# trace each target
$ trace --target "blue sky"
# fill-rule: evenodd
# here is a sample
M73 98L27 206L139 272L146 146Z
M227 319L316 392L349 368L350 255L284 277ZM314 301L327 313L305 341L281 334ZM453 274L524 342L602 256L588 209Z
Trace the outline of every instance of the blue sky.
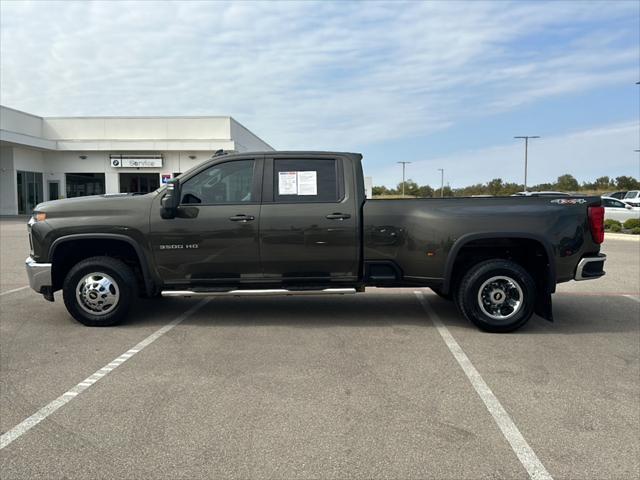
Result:
M446 181L455 187L502 177L506 181L522 181L523 146L511 138L515 135L541 135L530 148L530 183L545 182L567 172L584 181L604 175L640 175L639 99L640 61L640 1L494 2L203 2L14 2L3 0L0 7L0 101L5 105L41 115L231 115L278 149L317 149L359 151L365 155L365 171L378 184L395 185L400 179L399 160L411 161L407 175L420 183L438 184L438 168L445 168Z

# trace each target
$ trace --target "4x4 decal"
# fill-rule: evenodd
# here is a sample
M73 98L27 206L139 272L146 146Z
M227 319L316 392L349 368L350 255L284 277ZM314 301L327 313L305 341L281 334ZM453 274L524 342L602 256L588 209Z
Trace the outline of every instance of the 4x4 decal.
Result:
M559 205L570 205L583 204L587 203L587 200L583 199L555 199L550 201L550 203L555 203Z

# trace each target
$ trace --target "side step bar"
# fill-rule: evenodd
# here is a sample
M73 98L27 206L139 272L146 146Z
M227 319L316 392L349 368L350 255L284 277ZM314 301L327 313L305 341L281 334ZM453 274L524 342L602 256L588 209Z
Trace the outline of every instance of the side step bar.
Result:
M242 289L227 291L201 291L179 290L163 290L160 294L164 297L199 297L222 296L263 296L284 295L288 296L297 295L314 295L337 294L353 294L357 293L356 288L328 288L320 290L298 290L276 289Z

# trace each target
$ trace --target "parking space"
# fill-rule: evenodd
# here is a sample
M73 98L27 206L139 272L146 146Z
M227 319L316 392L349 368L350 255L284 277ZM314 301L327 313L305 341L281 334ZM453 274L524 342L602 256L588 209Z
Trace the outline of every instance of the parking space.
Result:
M461 319L453 305L422 289L427 311L412 290L368 290L366 294L343 296L217 298L204 302L187 317L183 314L199 303L194 299L141 300L127 324L112 328L86 328L70 319L58 293L52 305L27 289L10 292L25 285L22 263L28 249L23 221L0 221L2 274L0 305L0 427L3 434L177 318L182 320L66 403L0 450L0 478L199 478L206 477L345 478L529 478L527 467L468 377L435 325L441 324L459 346L546 472L538 478L632 478L640 475L640 284L640 242L627 240L605 242L608 276L601 281L563 284L554 298L555 323L535 317L521 331L506 335L483 334Z

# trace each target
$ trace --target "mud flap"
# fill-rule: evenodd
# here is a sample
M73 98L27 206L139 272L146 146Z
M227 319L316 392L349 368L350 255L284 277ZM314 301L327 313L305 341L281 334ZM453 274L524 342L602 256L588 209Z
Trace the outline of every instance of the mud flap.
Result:
M535 309L534 310L537 315L553 323L552 297L550 293L545 292L538 295L536 301Z

